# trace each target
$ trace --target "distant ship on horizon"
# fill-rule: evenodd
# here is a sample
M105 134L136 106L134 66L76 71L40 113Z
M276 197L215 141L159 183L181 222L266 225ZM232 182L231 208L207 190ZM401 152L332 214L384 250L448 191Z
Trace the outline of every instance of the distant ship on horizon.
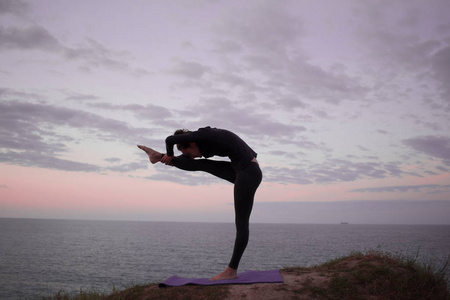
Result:
M339 224L344 225L350 224L347 222L342 222Z

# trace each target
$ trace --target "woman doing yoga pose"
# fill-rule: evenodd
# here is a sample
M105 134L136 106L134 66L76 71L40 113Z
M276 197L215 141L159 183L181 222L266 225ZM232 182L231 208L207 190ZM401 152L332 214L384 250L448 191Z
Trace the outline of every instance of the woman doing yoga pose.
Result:
M252 150L242 139L228 130L206 127L196 131L178 130L172 135L166 138L166 155L145 146L138 145L139 148L146 152L152 164L159 162L188 171L203 171L228 181L234 184L234 200L236 236L233 253L229 264L225 271L210 279L213 280L233 279L237 277L237 271L241 258L248 243L249 235L249 220L253 205L255 193L262 179L262 173L256 160L257 153ZM215 155L229 157L230 161L219 161L207 159ZM179 156L174 156L173 148L174 144L183 154ZM194 159L202 157L205 159Z

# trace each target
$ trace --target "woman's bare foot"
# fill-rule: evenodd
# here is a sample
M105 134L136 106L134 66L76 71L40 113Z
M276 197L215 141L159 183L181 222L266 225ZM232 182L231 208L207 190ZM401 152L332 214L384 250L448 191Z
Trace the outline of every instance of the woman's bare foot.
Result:
M221 273L210 279L211 280L213 281L218 280L235 279L237 278L237 270L229 267L227 267L225 271Z
M162 157L162 154L148 147L141 145L137 145L137 147L144 151L148 156L151 163L154 164L160 161Z

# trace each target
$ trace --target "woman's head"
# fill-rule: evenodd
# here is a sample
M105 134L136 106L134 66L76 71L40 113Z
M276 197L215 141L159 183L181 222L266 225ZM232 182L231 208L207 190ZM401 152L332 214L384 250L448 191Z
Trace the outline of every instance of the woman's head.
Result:
M190 143L181 143L183 144L178 144L176 145L178 150L186 149L190 147L191 147ZM187 129L179 129L175 131L174 134L175 135L185 134L191 132Z
M189 142L185 143L177 144L177 149L180 151L185 155L191 158L202 157L198 145L194 142ZM179 129L175 131L174 135L178 135L183 134L190 133L190 131L186 129Z

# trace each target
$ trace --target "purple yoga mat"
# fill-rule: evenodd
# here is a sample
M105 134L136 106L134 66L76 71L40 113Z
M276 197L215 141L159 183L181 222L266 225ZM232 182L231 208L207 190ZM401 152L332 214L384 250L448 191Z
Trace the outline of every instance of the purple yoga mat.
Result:
M212 285L235 284L242 284L265 283L282 283L283 281L279 270L271 270L267 271L250 271L239 273L236 279L212 281L207 278L183 278L176 276L170 277L159 284L160 288L172 286L197 285Z

